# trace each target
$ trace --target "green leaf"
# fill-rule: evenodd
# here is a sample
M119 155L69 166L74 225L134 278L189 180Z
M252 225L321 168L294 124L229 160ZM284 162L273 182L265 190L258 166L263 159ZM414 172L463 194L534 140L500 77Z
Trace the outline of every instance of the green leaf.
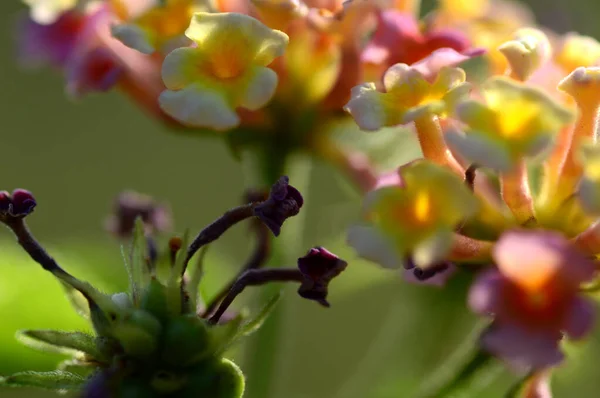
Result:
M272 311L281 298L282 294L279 292L271 298L263 308L253 319L246 323L241 326L238 333L238 337L246 336L254 332L260 328L263 324L265 320Z
M61 285L63 286L66 295L70 303L77 313L85 319L90 319L90 311L88 302L85 298L82 293L75 289L71 286L61 281Z
M246 316L245 312L241 312L240 314L230 321L222 325L216 325L211 328L210 332L216 354L219 355L226 351L235 341L240 335L240 331Z
M145 235L145 228L142 220L139 216L135 222L135 227L133 233L133 237L128 258L125 262L128 275L129 275L132 298L134 304L138 304L140 299L140 287L148 284L150 277L149 266L148 268L147 260L148 244Z
M100 356L96 347L95 338L88 334L80 332L68 332L49 330L26 330L18 333L17 338L20 342L29 347L40 350L58 353L64 353L83 352L95 358Z
M67 372L75 374L80 376L86 378L90 376L95 372L98 367L96 363L92 362L87 362L76 359L69 359L59 363L58 370Z
M186 289L190 297L191 301L191 306L194 310L197 308L199 299L199 286L203 276L204 272L204 261L207 251L210 246L209 245L202 247L199 254L198 254L196 262L192 268L188 269L189 277L189 281L186 285Z
M42 372L36 372L30 371L18 373L0 379L0 386L11 387L33 387L57 391L66 390L76 390L82 387L85 381L85 378L69 372L56 370L58 371Z

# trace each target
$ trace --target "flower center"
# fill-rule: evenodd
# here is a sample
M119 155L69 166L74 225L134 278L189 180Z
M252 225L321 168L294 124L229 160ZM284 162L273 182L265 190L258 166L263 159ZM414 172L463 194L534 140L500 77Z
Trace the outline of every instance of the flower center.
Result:
M421 224L425 223L429 220L431 211L431 200L430 196L427 192L421 191L417 195L415 199L414 208L414 212L413 214L416 221Z

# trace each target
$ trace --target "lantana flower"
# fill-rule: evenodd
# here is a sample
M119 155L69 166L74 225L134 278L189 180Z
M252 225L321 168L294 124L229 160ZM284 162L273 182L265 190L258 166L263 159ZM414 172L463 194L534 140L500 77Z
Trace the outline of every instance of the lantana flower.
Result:
M572 32L565 35L561 42L560 48L556 52L554 59L557 64L562 67L565 72L569 73L579 67L600 66L600 43L594 38L577 34Z
M402 185L387 186L374 190L367 195L364 205L364 216L369 224L354 226L349 232L348 241L362 256L376 260L385 267L398 268L406 264L409 257L417 267L426 268L435 264L449 254L453 243L453 232L461 221L475 213L478 205L477 201L460 180L452 172L427 161L418 161L403 167L399 171Z
M383 127L409 123L426 114L442 115L447 113L457 102L460 98L467 94L470 86L465 82L465 73L461 68L443 67L432 82L428 81L418 70L405 64L396 64L387 70L383 78L384 92L379 91L375 83L366 83L355 87L352 91L352 98L345 108L354 118L361 129L368 131L375 131Z
M472 162L501 171L507 171L513 168L518 159L525 157L531 158L540 155L550 147L559 130L574 118L570 110L557 102L541 90L504 77L495 77L485 82L481 88L485 103L474 100L466 100L456 107L456 117L466 125L465 132L454 130L447 134L446 138L453 149Z
M467 50L470 46L469 39L460 31L448 29L433 30L422 32L417 19L412 15L391 9L392 10L381 10L377 13L378 23L374 33L361 54L361 61L376 68L376 72L380 73L380 67L384 70L397 63L412 64L424 58L434 51L443 48L450 48L460 52ZM400 47L398 43L404 43Z
M479 314L493 316L494 321L482 338L483 347L518 368L529 368L540 369L556 365L564 358L559 346L564 332L570 339L580 339L588 333L593 325L595 311L593 303L579 294L580 285L591 280L594 276L596 268L594 262L571 246L569 241L558 233L537 231L511 231L504 234L494 247L493 255L497 268L484 272L472 286L469 299L470 307Z
M278 79L274 71L266 67L277 57L283 54L288 42L288 37L282 32L270 29L255 19L242 14L228 13L217 14L196 13L185 35L195 43L196 47L176 49L167 56L163 64L162 73L163 80L168 90L162 93L159 99L160 106L168 114L185 125L200 127L210 127L220 131L236 127L240 121L235 109L240 107L255 111L264 106L274 95Z

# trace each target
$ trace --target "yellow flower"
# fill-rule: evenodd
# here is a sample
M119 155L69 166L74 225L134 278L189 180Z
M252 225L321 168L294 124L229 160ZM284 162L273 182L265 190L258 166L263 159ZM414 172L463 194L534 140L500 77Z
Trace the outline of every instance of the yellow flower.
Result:
M250 0L252 4L256 7L257 12L262 20L270 27L283 30L288 26L291 21L301 17L305 17L308 13L308 7L301 0Z
M470 85L465 82L465 72L459 68L445 67L441 69L436 78L432 83L426 80L421 73L405 64L396 64L388 69L383 77L384 93L378 90L375 83L366 83L352 88L352 97L344 109L352 115L359 126L362 130L374 131L386 126L392 126L409 123L426 114L444 116L470 89Z
M288 36L282 32L270 29L257 20L246 15L233 13L196 13L193 18L190 26L186 31L186 36L195 43L196 47L176 49L167 56L163 64L162 77L167 89L160 95L159 104L165 112L185 125L196 127L207 127L219 130L225 130L237 126L240 121L235 109L240 107L255 111L264 106L274 95L278 80L277 74L267 67L275 58L283 54L288 43Z
M370 248L365 246L367 241L383 249L388 242L400 263L410 255L417 266L426 267L434 264L448 254L452 246L454 231L459 223L477 212L478 204L476 199L457 176L447 169L422 159L403 167L399 170L403 185L387 186L370 192L365 199L365 215L371 226L359 226L351 229L348 242L359 251L372 252ZM390 266L398 261L381 260L382 265Z
M510 66L511 77L521 81L525 81L539 68L548 61L551 55L551 45L547 37L542 31L532 28L521 28L513 35L513 39L502 44L498 49L506 58Z
M549 95L538 89L504 77L494 77L485 82L482 87L482 93L485 100L485 104L472 100L465 101L456 108L456 116L467 125L466 134L458 130L449 131L446 135L446 140L451 147L467 159L475 163L501 171L510 171L516 162L525 157L534 157L543 153L549 148L559 130L573 119L572 112L553 100Z
M206 1L192 0L167 0L160 4L154 5L125 23L113 25L111 29L112 35L128 47L135 49L145 54L150 54L163 49L171 43L179 44L177 42L185 38L184 34L189 25L194 12L207 10Z
M77 6L80 0L23 0L23 2L29 6L31 18L36 22L40 24L50 24L56 21L61 14Z
M600 65L600 43L594 38L573 33L567 33L564 38L561 46L555 57L555 62L563 68L568 74L579 67L583 67L596 66Z

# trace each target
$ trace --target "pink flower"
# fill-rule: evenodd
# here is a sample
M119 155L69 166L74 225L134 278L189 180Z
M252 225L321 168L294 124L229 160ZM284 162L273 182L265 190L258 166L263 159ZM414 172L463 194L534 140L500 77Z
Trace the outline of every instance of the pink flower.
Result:
M471 44L466 36L460 32L448 29L428 32L422 32L416 19L411 15L392 10L387 10L378 13L377 17L378 21L377 27L373 36L363 51L361 57L362 62L373 65L381 66L383 71L392 65L398 63L412 64L426 57L436 50L443 48L450 48L460 53L468 49Z
M482 337L482 344L485 349L503 359L515 368L530 368L539 369L555 365L562 361L563 355L558 346L564 334L573 339L581 339L593 327L594 313L593 303L579 294L579 285L593 278L595 271L595 263L572 247L567 239L555 232L539 231L512 231L504 234L494 248L493 255L497 268L486 272L479 276L470 291L469 304L475 313L494 316L494 321Z
M71 55L78 36L85 22L86 16L76 11L69 11L60 16L60 18L51 24L47 25L40 24L32 20L27 15L20 19L17 26L18 46L18 54L20 59L24 64L36 66L47 63L58 68L64 66Z

